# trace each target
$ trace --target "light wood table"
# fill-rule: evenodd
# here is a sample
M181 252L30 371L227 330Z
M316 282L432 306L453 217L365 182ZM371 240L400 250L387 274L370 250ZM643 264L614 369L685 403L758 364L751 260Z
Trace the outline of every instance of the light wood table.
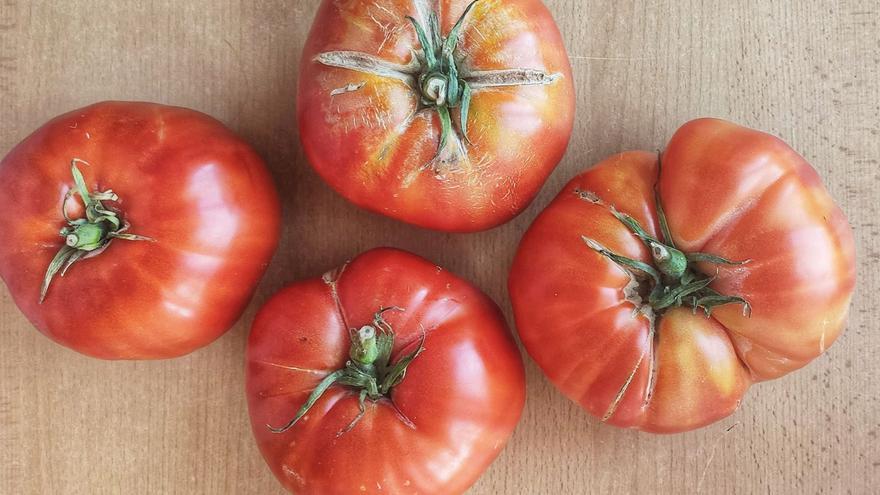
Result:
M508 447L470 493L476 494L741 493L876 493L880 479L877 306L880 277L880 5L876 0L592 0L549 0L571 54L578 91L578 118L570 151L535 202L520 218L498 229L476 235L445 235L420 230L358 210L330 191L306 164L296 136L295 92L300 54L318 0L0 0L0 152L4 152L54 115L103 99L138 99L187 106L216 116L249 140L268 161L285 201L282 244L254 301L239 323L217 343L186 358L163 362L101 362L57 346L31 328L4 289L0 290L0 494L282 494L252 441L243 390L243 353L249 324L258 306L287 282L320 273L365 249L384 244L412 250L476 282L511 314L505 287L507 270L522 232L572 175L608 155L625 149L659 149L682 122L700 115L730 119L780 135L817 167L854 226L859 250L859 285L848 331L829 353L798 373L751 389L737 414L706 429L677 436L655 436L603 426L562 397L527 359L528 402L522 422Z

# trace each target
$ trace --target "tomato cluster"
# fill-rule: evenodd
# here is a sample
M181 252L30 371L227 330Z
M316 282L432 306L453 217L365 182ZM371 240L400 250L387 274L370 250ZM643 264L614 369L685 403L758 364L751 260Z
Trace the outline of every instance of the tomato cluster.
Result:
M684 124L661 153L626 152L612 157L574 178L525 233L510 273L509 290L520 338L529 354L563 393L605 423L653 432L680 432L707 425L734 412L750 384L783 376L822 355L843 331L856 279L852 231L812 166L778 138L719 120L703 119ZM0 274L17 305L39 331L59 343L86 355L107 359L161 359L185 355L219 338L241 315L279 244L280 204L270 174L256 152L220 123L196 111L147 103L103 102L54 118L14 148L1 163ZM247 395L254 437L272 471L286 488L297 494L385 493L456 494L466 491L496 457L513 432L525 403L524 363L497 304L470 283L411 253L384 248L367 252L327 274L290 285L265 304L253 322L247 348ZM323 0L304 51L298 97L301 140L310 163L332 188L361 207L416 225L446 232L476 232L509 221L529 204L564 154L574 120L574 85L566 53L553 18L539 0L474 1L444 0L433 13L425 1L391 0L381 2Z

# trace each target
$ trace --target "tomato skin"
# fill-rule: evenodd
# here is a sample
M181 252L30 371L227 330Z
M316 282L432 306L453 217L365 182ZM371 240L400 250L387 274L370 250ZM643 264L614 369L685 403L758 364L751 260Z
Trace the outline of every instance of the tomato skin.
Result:
M575 100L571 69L560 33L547 8L538 0L480 1L466 19L459 46L464 56L461 62L464 72L522 68L540 70L561 76L553 84L475 89L469 115L470 145L465 145L466 156L456 156L429 167L440 143L440 120L435 110L420 107L419 93L402 81L323 65L315 60L319 54L339 50L364 52L397 64L407 64L421 47L406 15L425 21L411 0L351 1L322 1L302 56L297 104L300 135L309 163L334 190L362 208L425 228L454 232L484 231L510 220L528 206L563 156L572 132ZM445 36L464 11L470 0L444 0L439 3L441 29ZM453 110L453 120L458 119L458 110Z
M272 179L260 158L251 148L215 119L191 110L148 103L103 102L65 114L50 121L13 149L0 164L0 196L5 213L0 220L4 241L0 246L0 273L18 307L38 330L60 344L87 355L105 359L161 359L185 355L217 339L235 323L248 303L277 246L280 226L280 207ZM66 224L61 211L65 193L72 188L71 162L75 157L88 163L79 165L89 191L112 189L121 199L108 205L120 211L123 219L131 223L131 232L152 238L155 242L114 240L103 254L74 264L65 276L55 275L44 303L39 303L41 285L51 260L65 243L58 230ZM67 209L71 214L82 215L81 207Z
M518 331L527 350L557 387L589 412L613 425L660 433L689 431L726 417L735 411L750 383L779 377L803 366L824 352L842 332L855 283L855 257L852 233L846 218L833 202L813 168L778 138L720 120L702 119L687 123L674 135L662 157L659 190L675 245L686 253L705 252L731 260L752 260L741 266L717 265L717 277L711 287L722 294L743 296L752 306L751 318L744 316L741 304L714 307L711 319L685 308L671 309L658 318L656 346L649 343L650 320L622 293L631 279L614 262L587 247L580 236L587 236L620 255L652 264L649 250L605 207L583 200L575 191L589 191L636 219L655 238L659 230L653 189L658 177L657 154L633 151L613 156L573 179L532 225L520 244L508 283ZM714 275L716 265L700 264L700 272Z
M429 262L404 251L384 248L366 252L340 269L321 277L295 283L274 296L257 314L248 342L246 387L253 432L266 462L287 490L297 494L393 493L398 494L461 494L474 483L502 449L519 420L524 403L525 386L522 359L497 305L472 285ZM342 386L332 386L296 426L281 435L267 429L289 421L319 382L331 372L344 366L349 357L349 329L370 323L377 309L399 305L405 312L390 312L385 315L397 335L392 360L413 350L424 329L427 334L424 351L411 363L404 380L391 391L390 399L366 403L366 415L350 431L336 437L358 415L358 392ZM394 406L415 425L415 430L403 422Z

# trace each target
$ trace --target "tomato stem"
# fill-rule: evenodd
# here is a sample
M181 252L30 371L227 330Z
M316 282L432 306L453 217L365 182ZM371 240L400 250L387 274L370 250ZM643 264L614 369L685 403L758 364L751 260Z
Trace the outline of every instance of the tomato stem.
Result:
M427 107L433 107L437 109L441 124L441 135L437 153L438 157L448 142L448 137L453 131L449 109L459 108L459 123L461 135L469 142L467 135L467 122L472 93L469 83L465 79L461 78L455 55L463 22L479 0L474 0L468 5L445 39L440 31L438 16L435 11L429 15L427 31L414 17L407 16L415 31L420 44L423 61L421 73L418 80L422 104Z
M486 88L553 84L563 76L559 73L549 73L541 70L517 68L480 71L461 65L462 56L457 52L465 21L476 6L479 0L469 3L446 37L442 36L438 14L431 12L424 24L410 15L405 17L413 27L421 49L415 55L410 64L402 65L386 61L372 54L350 51L337 51L321 53L313 60L325 65L402 81L411 87L418 95L421 106L418 110L431 109L437 111L440 127L440 135L436 153L430 162L422 166L420 170L427 169L447 159L443 154L455 135L459 151L466 153L465 145L472 145L468 132L468 121L475 91ZM357 91L364 87L366 83L352 83L342 88L333 90L330 95L345 94L344 88L353 87ZM458 109L457 132L453 125L452 109ZM456 152L451 148L447 153Z
M376 312L371 325L366 325L349 331L351 342L349 353L349 359L344 368L335 371L326 376L310 394L291 421L281 427L266 426L274 433L285 433L303 418L326 391L332 386L337 384L347 386L359 391L359 413L348 426L336 435L339 436L353 429L365 413L365 400L375 402L388 396L393 388L404 380L408 366L424 351L425 334L423 332L417 349L401 358L393 365L389 365L394 343L394 330L382 316L389 311L405 311L398 307L385 307Z
M77 165L89 163L75 157L71 163L71 171L74 181L74 188L68 191L62 203L62 214L67 224L58 234L65 239L65 244L51 261L44 278L41 289L39 302L42 303L45 299L52 280L59 271L63 277L69 268L78 261L99 255L107 248L114 239L120 239L134 241L154 241L150 238L127 233L131 225L119 218L119 212L107 208L102 201L119 201L118 197L112 190L89 192L82 174ZM71 219L67 213L67 204L76 193L82 198L85 214L84 218Z
M750 261L731 261L716 255L704 253L685 253L675 247L662 204L659 191L659 177L654 189L656 209L663 239L656 239L645 231L637 220L603 201L594 193L580 190L574 191L580 199L604 207L645 244L651 254L653 265L612 252L590 237L582 236L583 241L590 249L611 260L635 279L650 279L650 285L647 291L647 305L655 312L661 312L669 308L685 306L691 307L694 313L701 309L709 318L714 307L729 304L742 304L745 317L751 315L751 307L748 301L738 296L723 295L711 288L717 274L710 276L700 272L696 264L701 263L720 265L743 265Z

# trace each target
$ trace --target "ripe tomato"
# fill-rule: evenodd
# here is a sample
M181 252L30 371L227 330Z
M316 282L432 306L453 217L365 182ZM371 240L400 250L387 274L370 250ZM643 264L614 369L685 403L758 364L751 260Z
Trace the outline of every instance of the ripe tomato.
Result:
M635 151L614 156L574 179L532 225L522 241L511 272L509 286L520 336L529 352L559 389L594 415L614 425L656 432L677 432L705 426L734 412L750 383L779 377L803 366L824 352L842 332L855 281L854 246L850 227L812 167L782 141L769 135L717 120L706 119L689 122L675 134L662 156L662 169L658 170L658 155Z
M107 359L157 359L184 355L213 341L230 328L244 310L278 243L280 215L279 205L271 177L254 151L216 120L194 111L145 103L104 102L53 119L22 142L0 164L0 200L5 213L0 219L4 240L0 245L0 273L18 306L38 330L59 343L84 354Z
M510 220L528 205L562 157L571 135L574 112L574 91L570 65L560 35L551 15L540 0L446 0L432 3L425 0L323 0L303 53L299 82L298 114L301 137L307 157L315 169L335 190L360 207L417 225L435 230L469 232L487 229Z
M297 495L373 493L455 495L471 486L502 449L518 421L524 404L524 372L520 355L498 307L474 286L424 259L400 250L376 249L325 275L297 283L281 291L260 310L252 327L247 350L247 396L254 435L268 465L286 488Z

